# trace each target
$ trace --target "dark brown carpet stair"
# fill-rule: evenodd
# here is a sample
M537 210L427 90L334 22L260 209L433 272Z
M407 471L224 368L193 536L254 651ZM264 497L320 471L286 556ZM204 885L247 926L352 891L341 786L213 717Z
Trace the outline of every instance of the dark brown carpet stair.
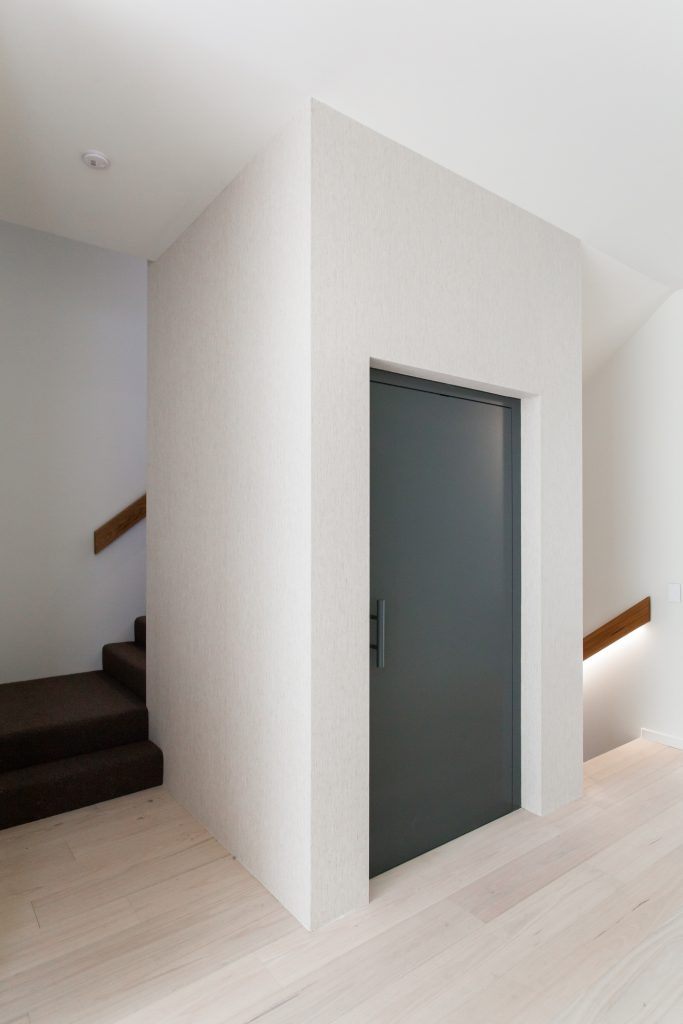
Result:
M96 751L0 774L0 804L3 828L14 826L162 784L163 762L161 750L149 740Z
M148 740L148 715L145 703L145 617L135 620L135 643L108 644L103 650L103 670L0 685L0 828L5 828L161 784L163 771L162 752Z
M91 751L148 739L148 715L145 703L115 680L99 671L0 685L0 773Z
M144 701L146 697L146 655L145 648L135 643L124 642L104 645L102 655L103 669L108 675L117 680Z

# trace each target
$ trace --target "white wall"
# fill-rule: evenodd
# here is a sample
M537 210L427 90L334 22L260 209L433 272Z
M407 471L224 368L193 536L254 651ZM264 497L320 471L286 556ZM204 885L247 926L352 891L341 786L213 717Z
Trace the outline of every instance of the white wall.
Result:
M166 786L302 921L310 922L310 199L309 119L304 118L251 164L150 269L148 691L152 736L164 750Z
M367 899L368 785L369 363L527 398L522 402L522 800L531 811L548 812L581 792L581 397L580 254L577 240L465 180L319 104L313 104L313 680L313 919L320 923Z
M101 667L101 645L131 637L133 618L144 612L145 562L145 527L142 523L96 558L91 547L93 530L145 491L146 327L146 264L143 260L0 222L0 464L2 476L0 510L0 682Z
M165 751L168 785L303 922L315 926L368 901L368 407L370 362L523 396L523 800L533 810L546 812L581 793L581 406L579 246L575 239L315 102L310 113L248 167L150 271L150 530L148 604L152 730Z
M585 632L590 631L649 594L652 600L652 622L584 663L586 758L638 736L642 727L683 738L683 605L666 602L666 583L683 581L683 477L679 466L683 440L681 417L681 383L683 379L683 292L676 292L584 387L584 516Z

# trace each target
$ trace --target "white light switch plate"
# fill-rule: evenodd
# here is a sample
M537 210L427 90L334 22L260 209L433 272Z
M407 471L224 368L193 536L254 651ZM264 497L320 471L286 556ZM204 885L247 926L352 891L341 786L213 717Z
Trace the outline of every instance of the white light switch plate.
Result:
M667 598L668 602L679 603L681 602L681 583L669 583L667 586Z

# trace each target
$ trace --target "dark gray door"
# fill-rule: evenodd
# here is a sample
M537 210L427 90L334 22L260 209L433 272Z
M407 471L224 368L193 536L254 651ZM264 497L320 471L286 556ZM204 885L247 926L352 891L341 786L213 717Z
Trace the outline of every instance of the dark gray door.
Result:
M375 370L371 374L371 570L370 875L376 875L519 807L519 401Z

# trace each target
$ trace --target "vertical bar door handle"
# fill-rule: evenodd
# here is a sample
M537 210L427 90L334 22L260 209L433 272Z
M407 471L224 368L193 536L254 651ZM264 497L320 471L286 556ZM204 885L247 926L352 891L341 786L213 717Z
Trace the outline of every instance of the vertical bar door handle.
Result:
M377 668L385 668L385 646L386 624L386 603L385 599L378 599L376 603L376 614L371 614L370 619L377 622L376 643L370 645L371 649L376 651L376 664Z

